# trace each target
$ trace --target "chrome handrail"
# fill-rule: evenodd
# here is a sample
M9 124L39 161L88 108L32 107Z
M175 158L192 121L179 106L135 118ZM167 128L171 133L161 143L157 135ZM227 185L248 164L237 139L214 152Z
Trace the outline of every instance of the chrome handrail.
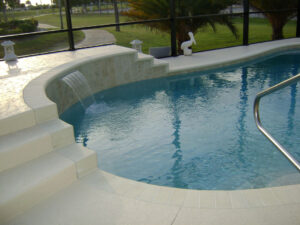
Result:
M263 97L283 88L292 84L295 83L300 80L300 74L297 75L278 84L261 92L257 94L255 99L254 102L254 116L256 125L259 130L268 138L270 142L274 144L277 148L300 172L300 163L282 146L275 138L271 136L269 132L263 127L260 119L259 108L260 99Z

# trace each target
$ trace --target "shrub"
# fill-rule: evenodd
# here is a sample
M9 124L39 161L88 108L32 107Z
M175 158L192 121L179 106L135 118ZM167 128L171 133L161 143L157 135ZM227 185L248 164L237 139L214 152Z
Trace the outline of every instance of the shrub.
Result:
M38 21L34 19L30 19L26 20L15 20L9 21L5 23L0 23L0 33L1 35L14 34L22 33L33 32L37 30L38 25Z

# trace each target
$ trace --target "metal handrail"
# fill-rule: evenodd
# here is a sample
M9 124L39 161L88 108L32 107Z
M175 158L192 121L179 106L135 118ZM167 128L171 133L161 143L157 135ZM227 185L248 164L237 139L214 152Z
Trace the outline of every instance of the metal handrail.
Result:
M300 172L300 164L283 146L273 137L270 134L262 125L260 118L259 111L259 107L260 99L263 97L283 88L292 84L295 83L300 80L300 74L297 75L278 84L261 92L257 94L255 99L254 102L254 116L257 128L268 138L270 142L274 144L277 148Z

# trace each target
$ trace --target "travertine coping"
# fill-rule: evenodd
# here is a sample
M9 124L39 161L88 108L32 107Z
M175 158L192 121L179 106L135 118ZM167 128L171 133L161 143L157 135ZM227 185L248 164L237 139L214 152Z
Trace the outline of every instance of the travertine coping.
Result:
M135 181L108 173L100 170L95 172L91 177L94 179L86 178L86 180L94 180L96 176L100 180L102 180L100 190L128 198L140 200L157 204L161 204L185 207L189 208L216 209L237 209L260 208L268 206L275 206L293 204L300 204L300 185L292 185L276 187L255 189L235 190L198 190L184 189L169 187L153 185Z
M74 60L65 64L60 65L43 74L32 81L25 87L23 93L26 104L35 111L36 122L39 123L46 121L54 117L57 117L57 104L61 104L61 100L55 96L51 96L51 94L59 93L68 95L68 92L64 94L64 91L68 91L68 89L61 90L55 89L56 87L51 88L52 85L61 78L71 72L78 70L83 66L87 64L89 65L93 64L97 65L97 62L106 61L104 60L109 59L125 54L125 55L129 54L134 55L135 51L128 49L121 48L119 49L114 49L108 54L104 54L102 53ZM70 100L72 104L76 100L72 95L73 98ZM69 102L65 102L66 106L70 106ZM42 112L41 109L46 109ZM50 93L50 96L46 95ZM57 96L60 97L65 97L63 96ZM90 68L91 70L94 68Z
M290 39L278 41L268 42L255 44L247 46L242 46L227 48L216 50L203 52L195 54L191 56L186 56L170 57L162 60L169 63L170 70L169 73L173 75L205 70L218 68L234 64L241 63L254 59L258 57L281 51L299 49L300 47L300 39Z
M57 110L59 115L72 105L78 101L71 88L61 81L61 78L75 71L79 71L84 75L88 82L93 94L103 90L128 83L142 80L156 78L160 76L166 76L168 71L168 63L162 61L154 60L153 57L147 55L139 54L134 50L120 47L119 49L105 54L100 54L78 60L75 60L71 62L53 69L29 83L24 90L24 98L26 103L33 109L35 109L35 116L38 124L57 116Z
M294 185L277 187L260 189L229 191L208 191L188 190L150 185L137 182L123 178L99 170L79 181L86 186L92 187L96 190L130 199L162 205L170 205L179 207L178 211L175 216L173 222L180 224L177 217L178 214L195 214L191 209L254 209L251 211L247 211L247 218L254 217L262 212L269 210L274 211L274 217L279 217L281 209L285 212L290 212L293 220L293 224L297 224L300 220L294 212L300 211L300 185ZM169 72L163 75L164 76L180 74L193 71L206 69L218 66L218 67L247 60L257 56L284 49L292 49L300 46L300 39L291 39L281 41L271 42L248 46L230 48L213 51L199 53L189 57L180 56L173 58L169 58L162 60L169 63ZM81 62L75 59L64 65L59 66L50 70L28 84L24 90L23 96L26 103L30 108L34 110L37 123L44 121L57 116L56 105L46 97L47 86L55 79L78 67L78 62L81 65L100 59L111 56L109 51L102 56L92 56L84 58ZM133 50L122 50L127 54L131 54ZM224 211L225 214L233 212Z

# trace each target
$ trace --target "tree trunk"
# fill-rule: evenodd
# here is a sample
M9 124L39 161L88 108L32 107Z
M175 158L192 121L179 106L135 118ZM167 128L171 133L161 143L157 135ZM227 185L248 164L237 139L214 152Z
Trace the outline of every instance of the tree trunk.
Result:
M101 14L101 2L102 1L98 0L98 6L99 14Z
M287 18L279 14L275 16L273 15L267 15L267 17L272 27L272 40L277 40L282 39L284 38L283 33L283 29L285 25L287 22Z
M61 29L64 29L63 23L62 8L61 0L58 1L59 7L59 11L60 19L60 23Z
M4 1L4 0L1 1L3 15L5 24L7 21L8 23L8 20L6 12L6 5Z
M118 24L119 24L119 13L118 9L117 0L113 0L114 8L115 19L115 23ZM120 31L120 26L118 25L116 27L116 31L120 32L118 31Z
M283 29L284 25L273 25L272 27L273 31L272 36L272 40L279 40L284 38L283 33Z
M82 6L82 13L85 14L87 13L87 6L85 1L84 4Z

